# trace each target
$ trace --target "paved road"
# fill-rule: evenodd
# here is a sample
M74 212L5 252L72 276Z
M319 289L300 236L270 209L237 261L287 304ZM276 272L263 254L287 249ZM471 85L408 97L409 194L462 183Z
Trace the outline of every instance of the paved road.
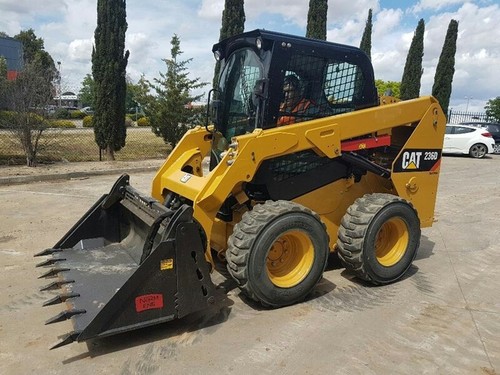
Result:
M109 188L118 176L96 176L86 179L0 187L0 364L0 374L274 374L500 374L500 232L498 218L500 207L500 156L496 155L482 161L463 157L445 157L443 161L435 226L424 230L419 254L406 278L394 284L381 287L370 287L360 283L342 269L332 265L310 299L301 304L276 310L259 309L241 299L238 290L230 287L229 297L233 305L220 311L117 336L87 344L72 344L51 352L47 348L57 340L57 336L72 330L68 321L44 327L44 321L62 310L61 306L41 307L41 303L53 295L49 292L39 292L38 288L47 282L36 279L41 271L33 267L39 260L33 254L54 244L94 201ZM147 193L153 172L132 174L132 185Z

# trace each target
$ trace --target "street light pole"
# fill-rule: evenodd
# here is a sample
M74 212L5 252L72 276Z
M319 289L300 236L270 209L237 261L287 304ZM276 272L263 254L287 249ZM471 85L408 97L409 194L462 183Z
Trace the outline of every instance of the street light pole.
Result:
M465 112L468 112L469 100L473 99L473 97L471 97L465 96L466 101L467 99L466 108Z
M61 61L57 61L59 73L58 81L59 101L59 109L61 106L61 98L62 94L61 81Z

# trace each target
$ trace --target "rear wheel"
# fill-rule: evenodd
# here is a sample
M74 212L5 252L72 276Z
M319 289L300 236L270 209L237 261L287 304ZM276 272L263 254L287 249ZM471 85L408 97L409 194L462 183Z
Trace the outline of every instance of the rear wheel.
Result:
M415 257L420 241L420 223L417 215L411 204L399 197L388 194L369 194L357 199L349 208L341 222L337 241L339 256L346 268L354 272L357 276L374 284L386 284L397 280L407 271Z
M488 152L487 146L483 144L479 143L472 145L469 151L469 155L474 158L483 158Z
M495 143L494 148L494 153L496 154L500 154L500 143Z
M228 241L228 248L226 255L229 273L237 282L241 290L251 298L267 306L278 307L295 303L304 299L321 278L326 265L329 251L329 240L325 227L321 222L318 215L303 206L287 201L267 201L266 203L257 205L250 211L244 214L241 221L235 226L234 231Z

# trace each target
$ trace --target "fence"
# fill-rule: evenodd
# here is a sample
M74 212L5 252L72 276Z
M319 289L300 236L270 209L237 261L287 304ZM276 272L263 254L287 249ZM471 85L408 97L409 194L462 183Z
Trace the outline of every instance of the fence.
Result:
M489 122L493 120L485 113L477 112L469 112L453 111L451 108L448 113L448 122L454 124L458 124L464 122Z
M38 162L43 163L62 161L75 162L100 160L99 148L95 142L93 128L76 128L71 129L49 129L43 132L39 142L39 149L37 158ZM136 160L156 158L165 158L170 150L170 146L166 145L162 138L155 136L149 127L139 128L127 128L126 146L119 151L115 153L116 160ZM27 162L19 140L14 133L6 130L0 130L0 165L21 165Z
M70 129L49 129L43 132L39 145L38 162L45 163L61 161L75 162L100 160L100 154L99 149L94 139L94 133L92 128L74 128ZM127 131L126 146L114 155L117 160L136 160L156 158L165 158L170 150L170 146L166 145L161 138L154 135L149 127L128 127ZM20 143L15 134L6 130L0 130L0 165L22 165L26 163L26 159ZM448 123L458 123L470 121L492 121L485 113L475 112L464 112L449 110L448 117Z

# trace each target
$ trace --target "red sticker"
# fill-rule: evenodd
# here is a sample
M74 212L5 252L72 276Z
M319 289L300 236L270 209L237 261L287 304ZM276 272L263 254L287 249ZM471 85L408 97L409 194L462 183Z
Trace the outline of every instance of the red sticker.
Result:
M135 300L136 312L141 312L147 310L156 309L160 309L164 307L163 300L163 294L148 294L136 297Z

